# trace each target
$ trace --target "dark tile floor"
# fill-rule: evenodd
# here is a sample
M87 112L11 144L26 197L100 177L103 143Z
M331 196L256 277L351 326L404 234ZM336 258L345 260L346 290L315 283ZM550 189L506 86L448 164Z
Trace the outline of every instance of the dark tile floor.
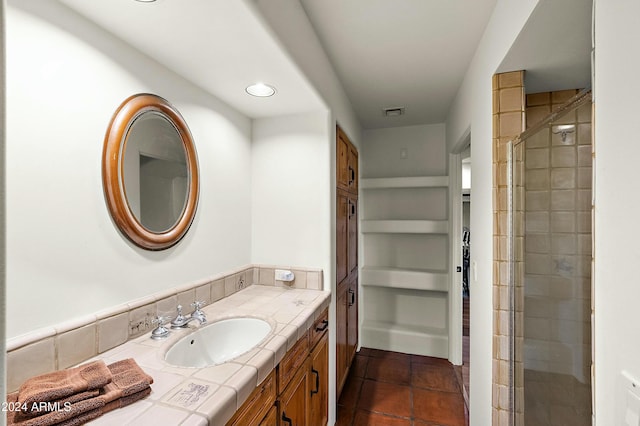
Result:
M443 359L363 348L356 356L348 379L338 402L337 426L362 426L366 425L385 426L464 426L468 424L468 416L461 388L461 375L457 375L452 364Z

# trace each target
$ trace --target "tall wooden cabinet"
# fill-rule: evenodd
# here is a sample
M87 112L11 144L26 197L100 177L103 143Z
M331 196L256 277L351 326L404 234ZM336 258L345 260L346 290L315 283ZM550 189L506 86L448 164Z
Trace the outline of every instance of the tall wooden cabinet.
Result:
M358 151L351 143L345 133L337 126L336 133L336 197L336 281L337 285L336 306L336 372L337 392L339 396L345 381L358 344Z

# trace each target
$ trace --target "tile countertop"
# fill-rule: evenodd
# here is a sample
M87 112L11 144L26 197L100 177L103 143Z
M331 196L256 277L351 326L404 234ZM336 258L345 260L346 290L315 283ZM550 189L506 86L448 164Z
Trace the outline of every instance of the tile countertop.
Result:
M209 324L227 318L247 316L265 319L273 328L266 338L254 349L223 364L202 368L175 367L165 362L163 356L171 345L189 332L189 330L174 330L166 340L152 340L149 333L101 354L93 359L103 359L107 364L126 358L134 358L146 373L153 377L152 392L147 398L124 408L109 412L88 424L105 426L134 424L139 425L224 425L252 392L281 360L285 354L310 327L320 314L330 304L330 292L314 290L253 285L203 308ZM198 327L190 323L190 330Z

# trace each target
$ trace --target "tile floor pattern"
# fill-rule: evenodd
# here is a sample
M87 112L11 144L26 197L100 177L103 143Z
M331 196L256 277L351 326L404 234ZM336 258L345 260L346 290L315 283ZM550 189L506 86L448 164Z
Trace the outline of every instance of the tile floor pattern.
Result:
M461 390L461 377L457 376L451 363L443 359L363 348L356 356L348 379L338 402L338 418L336 426L436 426L464 426L468 424L468 416Z

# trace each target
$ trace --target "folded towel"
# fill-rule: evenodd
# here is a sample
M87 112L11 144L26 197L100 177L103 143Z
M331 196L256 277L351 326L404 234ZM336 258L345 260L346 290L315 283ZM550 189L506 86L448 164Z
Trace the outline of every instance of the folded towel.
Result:
M134 394L115 400L105 405L104 407L87 412L63 422L55 425L56 426L75 426L82 425L85 423L111 411L124 407L140 400L148 396L151 392L151 388L147 386L147 388Z
M15 425L26 426L45 426L56 425L92 411L96 411L100 412L100 408L104 407L106 403L98 397L88 399L77 402L68 406L61 406L60 410L51 412L35 417L25 417L20 411L7 411L7 426ZM17 402L17 392L7 396L7 402ZM90 420L90 418L84 421Z
M19 411L16 415L18 419L23 420L27 418L38 416L45 414L86 399L98 396L100 393L99 389L82 392L49 403L36 406L32 406L30 411Z
M113 382L105 386L105 390L112 390L110 395L104 394L107 403L119 398L129 396L148 388L153 382L153 378L145 373L139 366L134 359L130 358L110 364L108 368L113 378Z
M98 389L103 387L112 380L112 375L104 362L99 360L73 368L54 372L35 377L26 381L20 388L18 392L18 401L21 405L26 404L27 412L33 411L32 407L38 407L40 402L52 402L85 391Z
M145 373L132 358L111 364L107 368L113 380L102 388L98 396L79 401L57 411L53 411L36 417L25 417L15 413L8 413L7 424L23 426L41 426L60 425L70 426L83 423L77 423L77 419L86 417L85 422L114 409L128 405L149 395L151 391L150 384L153 383L153 378Z
M147 386L147 388L133 394L118 399L106 404L101 410L102 414L112 411L116 409L122 408L132 404L148 396L151 392L151 388Z

